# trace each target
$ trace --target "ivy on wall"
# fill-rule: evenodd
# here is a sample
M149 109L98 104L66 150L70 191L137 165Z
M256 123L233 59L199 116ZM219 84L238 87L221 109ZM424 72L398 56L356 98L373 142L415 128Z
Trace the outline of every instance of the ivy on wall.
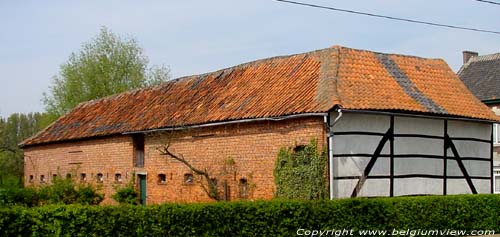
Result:
M317 140L311 140L309 144L292 147L282 147L279 151L274 170L274 178L277 189L275 195L277 198L310 200L327 198L328 194L327 177L327 156L325 151L318 151Z

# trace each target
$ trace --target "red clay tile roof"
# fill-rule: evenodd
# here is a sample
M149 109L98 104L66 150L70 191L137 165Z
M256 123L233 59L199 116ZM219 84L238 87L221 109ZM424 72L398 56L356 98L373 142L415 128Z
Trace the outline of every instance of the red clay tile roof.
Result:
M306 53L260 60L206 74L181 78L167 82L155 87L127 92L92 101L82 103L43 131L24 141L21 145L30 145L160 128L191 125L250 118L274 117L301 113L326 112L339 105L346 109L404 111L490 120L497 119L489 109L474 97L442 59L426 59L418 57L386 54L335 46L330 48Z

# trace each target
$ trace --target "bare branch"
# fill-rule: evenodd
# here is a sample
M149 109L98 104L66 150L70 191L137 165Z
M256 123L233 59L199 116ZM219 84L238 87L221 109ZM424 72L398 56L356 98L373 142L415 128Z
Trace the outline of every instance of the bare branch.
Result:
M182 163L186 166L192 171L198 175L200 175L206 179L208 185L208 189L203 183L203 180L201 180L200 185L205 193L211 198L217 201L221 200L220 194L219 196L217 189L217 184L210 177L209 173L205 170L204 171L197 168L196 168L192 165L184 158L182 154L175 154L170 151L170 143L168 143L164 145L165 146L155 148L160 152L160 155L168 156Z

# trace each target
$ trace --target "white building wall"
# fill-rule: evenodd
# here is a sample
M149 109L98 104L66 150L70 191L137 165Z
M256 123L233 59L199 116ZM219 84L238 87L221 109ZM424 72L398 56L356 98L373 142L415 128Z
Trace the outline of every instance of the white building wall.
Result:
M446 186L446 194L471 193L471 189L466 181L465 177L458 165L450 148L445 151L444 147L445 127L448 135L452 140L471 179L478 193L491 193L491 146L489 142L491 134L491 124L475 122L454 120L448 120L445 125L445 119L431 118L394 116L393 121L394 142L393 147L393 177L390 168L391 161L390 140L385 143L381 152L357 196L389 196L392 185L393 196L416 195L443 195ZM336 198L350 197L384 135L391 127L391 115L352 113L346 112L333 128L333 191ZM330 114L334 118L338 114ZM445 161L445 152L448 159Z

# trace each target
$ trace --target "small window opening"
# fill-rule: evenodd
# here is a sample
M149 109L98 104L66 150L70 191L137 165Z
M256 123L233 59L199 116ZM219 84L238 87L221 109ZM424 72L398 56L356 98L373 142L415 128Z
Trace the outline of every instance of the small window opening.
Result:
M158 183L161 184L166 184L166 174L158 174Z
M116 173L115 176L115 182L120 183L122 182L122 175L120 173Z
M104 179L104 177L102 173L98 173L96 177L97 182L102 183Z
M80 176L80 181L85 182L87 180L86 173L81 173Z
M248 183L247 179L243 179L245 178L239 180L239 190L240 188L239 193L241 198L247 198L248 196Z
M45 175L40 175L40 181L41 183L45 183L46 182L45 177Z
M53 174L52 177L52 181L54 182L57 178L57 174Z
M33 175L29 175L29 181L30 183L34 181L34 176Z
M194 179L193 174L189 173L185 174L184 175L184 183L187 184L192 184L194 183Z
M66 174L66 179L71 179L72 177L73 176L69 173Z
M304 145L298 145L296 146L295 146L293 150L295 154L296 153L301 152L305 150L306 146Z
M144 167L144 152L145 148L144 141L144 135L142 134L138 134L133 136L134 153L135 158L134 163L136 167Z

